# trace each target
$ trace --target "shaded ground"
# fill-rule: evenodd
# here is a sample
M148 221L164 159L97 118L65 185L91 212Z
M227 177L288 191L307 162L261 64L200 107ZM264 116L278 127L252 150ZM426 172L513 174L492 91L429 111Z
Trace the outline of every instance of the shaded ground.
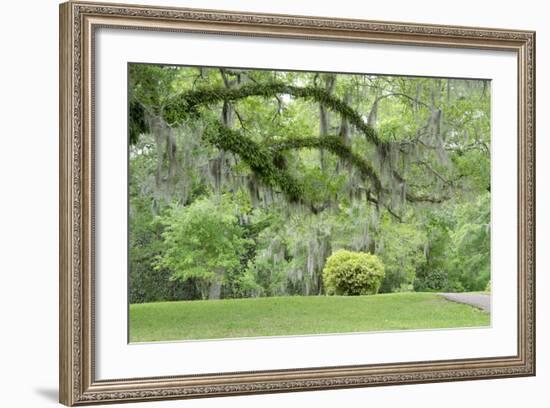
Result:
M478 293L441 293L440 295L449 300L456 302L470 305L478 308L486 312L490 312L491 302L491 298L490 294Z
M194 339L203 339L293 335L397 330L451 328L489 326L490 315L468 305L448 301L436 293L395 293L370 296L301 296L167 302L136 304L130 305L130 342L143 342Z

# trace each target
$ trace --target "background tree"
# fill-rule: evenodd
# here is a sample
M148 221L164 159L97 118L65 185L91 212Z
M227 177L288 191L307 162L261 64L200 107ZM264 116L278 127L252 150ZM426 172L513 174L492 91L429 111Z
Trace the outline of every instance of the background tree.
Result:
M231 206L221 196L219 206L207 199L200 199L186 207L176 207L170 210L163 219L165 230L163 234L163 250L158 261L158 268L164 267L173 271L173 279L178 279L183 281L192 280L198 288L203 299L220 299L221 285L229 270L240 267L241 256L244 252L246 241L243 237L243 229L239 226L237 218L231 211Z

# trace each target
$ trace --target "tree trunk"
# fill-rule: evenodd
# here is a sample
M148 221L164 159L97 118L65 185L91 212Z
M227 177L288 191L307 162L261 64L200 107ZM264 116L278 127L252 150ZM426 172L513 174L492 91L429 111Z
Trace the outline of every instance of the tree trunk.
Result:
M341 120L339 135L343 143L348 146L350 145L350 128L348 120L342 115ZM343 99L345 104L350 105L351 105L351 96L347 90L346 92Z
M346 117L342 115L341 120L339 132L339 136L341 139L344 145L349 146L351 145L351 136L349 123ZM338 159L336 170L338 171L342 168L346 168L346 163L342 159ZM351 96L347 90L346 91L344 97L344 101L347 105L351 105Z
M220 299L221 295L221 291L222 283L224 272L225 272L223 268L219 268L216 272L216 278L211 284L209 288L208 296L208 300L215 300Z
M220 150L219 155L211 161L210 166L216 191L220 191L224 180L223 176L225 171L227 158L224 150ZM232 128L234 121L234 109L231 103L225 100L222 107L221 118L222 123L227 127ZM234 79L230 79L227 73L224 69L220 69L220 73L222 77L225 87L228 89L234 88L238 82Z
M327 136L329 133L330 129L329 114L327 109L322 103L319 105L320 131L320 137ZM336 78L334 74L327 74L325 77L325 89L328 94L332 94L335 84ZM325 167L324 150L320 148L320 156L321 168L324 169Z
M171 183L174 181L176 175L177 167L177 158L176 153L177 149L176 140L173 128L167 126L166 133L167 131L166 150L169 164L168 175L168 182Z

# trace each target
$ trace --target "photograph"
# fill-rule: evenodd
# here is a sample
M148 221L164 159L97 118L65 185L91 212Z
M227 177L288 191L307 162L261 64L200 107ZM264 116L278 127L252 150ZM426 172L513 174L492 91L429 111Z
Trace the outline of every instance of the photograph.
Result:
M127 69L128 145L128 342L132 343L283 336L491 327L491 79L403 76L366 73L295 71L214 66L189 66L128 62Z

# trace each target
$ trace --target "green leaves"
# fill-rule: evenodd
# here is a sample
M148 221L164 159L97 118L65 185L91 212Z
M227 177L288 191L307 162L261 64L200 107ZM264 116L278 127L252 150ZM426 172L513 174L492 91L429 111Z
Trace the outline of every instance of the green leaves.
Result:
M490 195L486 193L473 202L465 204L457 210L457 225L451 234L451 238L453 246L452 255L452 264L462 286L467 290L484 290L490 277Z
M338 250L331 255L327 260L323 273L323 281L325 288L327 294L344 295L368 295L377 293L384 275L384 266L377 256L367 253L355 252L344 250Z
M367 162L364 158L353 152L351 148L344 143L340 137L327 135L320 137L304 137L288 139L280 139L270 144L270 147L273 151L278 152L308 148L324 149L329 151L337 156L342 160L358 169L359 172L364 179L370 179L373 185L375 191L380 191L382 186L378 176L371 164Z
M490 246L491 242L490 233L490 219L491 197L488 192L484 192L474 199L446 205L428 214L426 225L427 239L426 264L421 266L417 273L417 278L414 285L416 290L465 291L484 291L490 279Z
M279 188L288 198L290 202L307 201L304 196L304 185L288 173L284 167L277 161L285 151L308 148L325 149L333 153L345 162L357 168L362 177L371 181L376 192L381 189L380 181L373 167L361 157L355 153L336 136L312 137L307 137L287 139L279 139L269 144L266 148L235 130L229 128L219 123L209 125L204 131L202 138L220 149L236 153L267 186Z
M187 207L174 206L162 220L165 230L163 234L163 251L157 262L157 268L166 268L170 270L174 279L178 279L183 281L195 278L200 280L204 283L203 294L205 298L205 288L215 282L220 282L228 270L239 267L241 257L245 250L245 245L249 242L244 237L244 230L239 224L231 203L227 197L222 196L211 199L199 199Z
M303 188L300 183L289 174L275 165L273 158L269 151L250 139L220 123L216 123L206 128L203 134L203 138L217 147L237 154L266 185L270 187L279 187L288 198L290 202L298 202L302 198Z
M426 237L424 232L419 225L412 223L402 223L396 222L386 215L382 220L378 234L378 246L377 251L386 268L386 275L381 290L385 292L403 291L412 290L412 285L414 281L417 269L419 269L426 260L424 252L424 247L426 243Z

